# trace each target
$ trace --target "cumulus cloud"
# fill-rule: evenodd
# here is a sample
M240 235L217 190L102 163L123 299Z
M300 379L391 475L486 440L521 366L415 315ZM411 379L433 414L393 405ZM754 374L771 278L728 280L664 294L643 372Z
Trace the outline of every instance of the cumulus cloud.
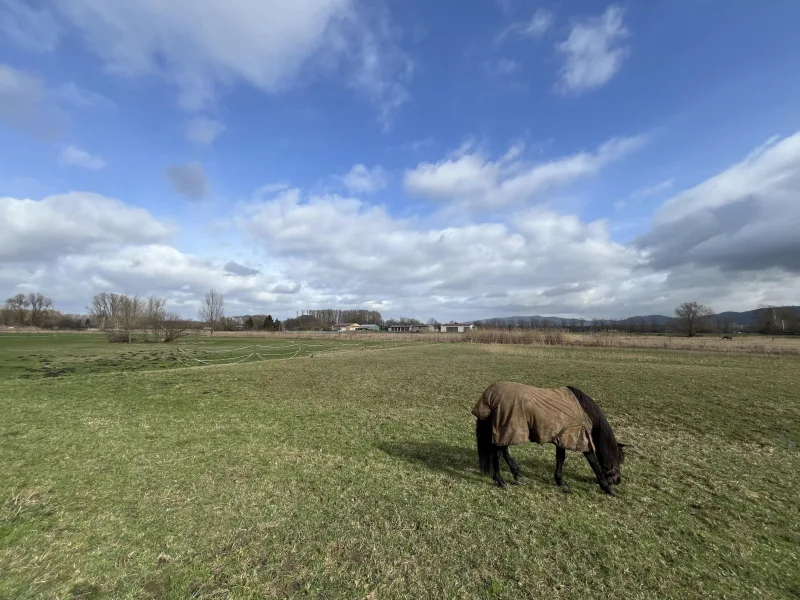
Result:
M224 132L226 128L225 124L207 117L202 116L192 119L188 124L186 130L186 138L193 143L204 146L211 145L218 136Z
M88 251L111 244L146 243L166 239L173 231L172 227L155 219L144 209L127 206L118 200L86 192L75 192L61 195L47 197L41 200L0 198L0 220L3 224L3 234L0 238L0 259L7 261L25 261L46 260L70 253Z
M560 74L558 88L568 93L579 93L600 87L609 81L620 69L624 60L629 55L629 48L623 44L629 33L623 23L624 11L617 6L613 5L608 7L601 17L593 17L578 22L574 24L567 39L556 46L557 50L562 54L564 61Z
M26 50L38 53L52 52L56 47L60 38L60 27L49 11L44 8L39 8L18 0L3 0L4 10L0 14L0 31L4 36Z
M55 9L69 22L80 30L90 46L112 72L127 76L158 75L174 83L180 90L179 103L188 110L198 111L214 104L219 88L243 82L270 94L290 88L300 79L325 75L341 77L376 106L384 122L409 97L405 84L411 74L412 62L399 48L386 16L380 13L379 7L353 0L266 0L260 2L243 2L176 0L168 2L107 2L103 0L75 0L64 2L51 1Z
M244 314L265 310L282 318L308 306L371 307L389 316L409 315L459 319L534 314L608 318L653 313L669 314L680 301L699 300L718 310L743 310L765 303L792 304L800 294L800 248L796 234L800 223L800 134L774 139L723 172L670 198L656 211L650 232L627 245L613 240L608 222L538 207L515 206L504 221L483 220L450 226L433 218L398 218L383 206L343 196L310 194L281 184L262 188L250 204L237 206L233 226L250 248L264 253L258 269L214 254L212 243L207 256L194 256L168 244L172 228L144 211L98 195L70 194L40 201L0 198L0 222L8 225L0 239L0 295L37 289L56 298L59 309L81 310L93 293L104 290L163 295L172 309L194 317L203 294L210 286L224 291L230 314ZM521 147L513 147L495 162L506 166L520 161ZM475 154L467 147L459 157Z
M188 162L190 163L179 165L171 165L166 168L165 175L175 191L180 194L194 200L204 199L210 188L205 172L201 164L197 162Z
M495 39L498 44L511 35L537 38L542 36L549 30L553 23L553 17L550 12L542 8L538 8L529 20L517 22L511 24L497 35Z
M508 224L484 223L453 227L425 227L412 220L392 218L384 208L337 196L312 196L305 199L299 189L289 190L270 201L253 206L249 215L240 219L238 225L263 244L271 256L278 257L292 274L321 294L347 296L364 301L390 301L393 306L432 310L438 303L450 304L453 310L499 307L507 303L559 302L546 294L551 287L573 282L582 284L584 297L598 299L609 292L598 285L626 278L640 259L636 251L612 242L604 222L583 223L576 217L543 210L530 210L519 213ZM482 294L493 295L494 300L468 301L475 293L477 281Z
M375 166L371 169L362 164L355 164L347 174L340 178L348 190L353 193L373 193L385 188L388 184L388 177L383 168L379 166Z
M93 155L73 145L62 148L59 158L60 165L71 166L84 168L92 170L98 170L103 169L106 165L105 161L101 158Z
M668 269L683 265L693 265L697 267L717 267L726 272L748 272L775 269L798 275L800 270L800 136L800 132L780 140L774 139L756 150L739 163L710 179L669 199L655 214L651 230L636 241L637 245L647 252L650 265L656 269Z
M504 157L491 161L479 152L459 151L456 155L436 163L421 163L414 169L405 171L404 182L407 191L436 200L455 200L472 207L494 208L523 202L548 189L569 184L581 178L593 175L609 163L641 147L645 140L642 136L611 139L603 144L594 152L581 152L547 162L535 164L527 164L519 158L523 150L521 145L512 146Z

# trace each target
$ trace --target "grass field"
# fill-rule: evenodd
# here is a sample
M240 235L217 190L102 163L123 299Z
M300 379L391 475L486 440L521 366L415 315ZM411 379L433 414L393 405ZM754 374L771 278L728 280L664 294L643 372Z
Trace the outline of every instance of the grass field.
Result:
M394 347L399 343L394 339L375 340L356 340L330 336L326 339L250 338L191 336L182 339L176 344L132 343L109 343L104 333L51 333L7 334L0 334L0 377L21 377L28 378L55 377L105 372L155 370L199 366L233 364L271 360L299 358L350 349L376 347Z
M800 450L800 357L602 348L559 348L465 344L363 345L280 360L188 368L168 358L174 347L113 345L85 336L0 342L0 598L658 598L796 598L800 593ZM567 495L552 485L553 447L530 444L513 448L529 484L499 491L477 473L471 407L489 382L506 379L542 386L578 385L598 401L622 440L631 444L617 498L603 496L583 458L570 453L563 473L573 492ZM236 338L213 342L209 349L242 342Z

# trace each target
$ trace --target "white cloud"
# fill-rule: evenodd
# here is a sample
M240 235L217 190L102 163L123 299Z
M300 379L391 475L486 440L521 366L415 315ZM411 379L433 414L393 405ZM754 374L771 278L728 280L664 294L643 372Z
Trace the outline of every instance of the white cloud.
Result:
M529 20L517 22L513 23L497 35L495 39L497 43L501 42L510 35L515 35L538 38L542 36L549 30L553 23L553 17L550 12L542 8L538 8Z
M305 307L374 307L386 314L462 319L531 314L551 314L602 318L647 314L669 314L681 301L698 300L720 310L745 310L762 303L793 304L800 293L800 191L800 132L788 137L772 139L723 172L671 198L656 212L650 232L629 244L615 242L610 233L613 224L545 208L517 206L501 221L484 219L452 225L432 217L396 218L387 208L336 195L309 195L283 184L261 187L251 204L238 206L232 216L233 237L240 246L226 247L216 238L203 237L203 256L190 254L167 243L174 229L145 211L96 194L76 193L36 200L0 198L0 298L21 291L38 290L52 296L61 310L82 310L93 294L101 290L163 295L172 309L194 317L203 293L212 286L224 291L230 315L266 311L282 319ZM615 141L592 152L531 166L522 162L522 145L514 145L500 158L487 162L468 144L448 160L472 175L451 179L443 188L471 193L508 193L509 181L522 177L525 193L589 172L641 142Z
M375 166L370 169L362 164L355 164L347 174L340 178L348 190L353 193L373 193L385 188L388 184L388 177L383 168L379 166Z
M529 165L518 159L522 149L520 145L512 146L505 156L493 162L478 152L461 151L454 156L436 163L420 163L415 169L406 171L404 181L407 192L438 200L454 200L473 207L492 208L523 202L542 192L554 187L567 185L583 177L594 175L607 164L640 147L644 142L644 137L613 138L603 144L593 153L582 152L547 162Z
M3 0L4 11L0 13L0 31L7 38L26 50L38 53L44 53L53 51L59 42L60 34L60 28L50 12L43 8L36 8L18 0Z
M661 270L684 265L720 269L726 272L763 272L773 269L800 275L800 138L799 132L780 140L774 138L751 153L741 162L706 181L671 198L660 207L654 216L651 230L637 241L638 246L645 250L652 266Z
M59 158L60 165L71 166L84 168L92 170L99 170L105 168L106 162L101 158L93 155L73 145L62 148Z
M307 307L374 307L386 314L462 319L521 314L551 314L602 318L670 312L679 302L696 299L723 311L749 309L761 303L791 304L800 293L797 231L800 224L800 133L757 149L740 163L666 202L657 213L651 232L630 245L613 241L606 220L586 222L577 215L541 208L518 208L501 222L485 220L450 226L433 218L396 218L384 207L337 195L308 195L282 184L261 188L252 204L238 207L233 222L239 249L205 241L204 257L189 254L165 243L173 229L146 212L94 194L73 194L37 200L0 199L0 222L10 224L9 235L0 236L0 296L36 288L55 298L59 309L80 311L94 292L106 290L165 296L171 309L193 317L203 293L211 286L223 290L230 315L266 311L281 318ZM531 166L519 166L522 148L515 145L500 159L475 165L530 178ZM621 151L612 144L577 161L593 160ZM466 145L452 161L475 157L474 149ZM489 182L500 190L506 175Z
M337 196L312 196L306 199L294 188L269 201L252 206L250 214L239 219L239 226L262 243L269 255L282 262L291 274L322 296L348 297L351 302L375 301L392 304L393 309L425 314L442 304L452 315L490 311L504 311L508 302L532 307L541 303L556 306L564 296L547 293L553 288L567 286L577 306L584 302L612 301L609 283L626 280L640 260L637 252L611 241L605 222L583 223L577 217L544 210L529 210L518 213L506 224L489 222L458 227L423 226L414 220L392 218L384 208ZM581 283L583 295L577 293L573 283Z
M3 234L0 238L0 258L4 261L27 261L54 258L64 254L85 251L110 244L144 243L166 239L173 231L172 227L155 219L144 209L127 206L118 200L86 192L73 192L67 194L52 196L40 200L0 198L0 220L3 224Z
M191 199L198 200L203 199L208 193L210 186L204 170L201 164L197 162L190 162L186 164L171 165L166 168L165 175L168 180L176 192Z
M564 58L564 64L560 72L559 89L569 93L579 93L600 87L609 81L620 70L623 60L629 55L629 48L623 45L623 41L629 36L628 31L623 24L623 10L611 4L601 17L589 18L574 24L567 39L555 46Z
M159 75L174 83L180 90L180 105L191 111L202 110L214 104L219 89L242 81L270 94L289 89L300 80L323 75L342 78L377 107L384 123L388 123L392 113L408 99L405 83L411 73L411 61L398 47L387 17L381 14L378 7L351 0L268 0L243 2L176 0L168 2L108 2L104 0L74 0L62 3L51 0L57 10L84 34L90 46L112 72L127 76Z
M186 131L186 138L193 143L204 146L211 145L218 136L224 132L226 128L225 124L207 117L201 116L193 119L188 123Z

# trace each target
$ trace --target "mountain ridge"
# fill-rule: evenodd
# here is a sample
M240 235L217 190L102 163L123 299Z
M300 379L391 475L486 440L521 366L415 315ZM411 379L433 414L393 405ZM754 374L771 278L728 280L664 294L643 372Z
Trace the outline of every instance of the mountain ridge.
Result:
M519 316L488 318L471 321L475 324L490 323L498 323L509 324L519 322L529 322L533 321L546 322L557 325L570 325L581 318L568 318L552 316L532 315L530 316ZM745 326L752 326L757 322L761 309L756 308L746 311L726 311L715 313L709 318L713 320L728 321L734 324ZM649 324L664 325L675 323L677 318L664 315L653 314L651 315L639 315L618 319L601 319L605 321L614 321L621 323L645 322ZM800 306L788 305L787 306L773 307L775 311L790 311L796 315L800 315ZM594 320L584 318L584 324L589 324Z

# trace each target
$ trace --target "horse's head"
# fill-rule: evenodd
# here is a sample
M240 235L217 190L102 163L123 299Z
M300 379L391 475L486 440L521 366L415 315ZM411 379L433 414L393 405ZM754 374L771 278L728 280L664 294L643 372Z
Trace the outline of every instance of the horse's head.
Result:
M609 456L604 456L604 462L602 465L606 480L613 485L618 485L622 482L621 473L621 465L624 460L624 454L623 447L626 445L618 442L616 452Z

